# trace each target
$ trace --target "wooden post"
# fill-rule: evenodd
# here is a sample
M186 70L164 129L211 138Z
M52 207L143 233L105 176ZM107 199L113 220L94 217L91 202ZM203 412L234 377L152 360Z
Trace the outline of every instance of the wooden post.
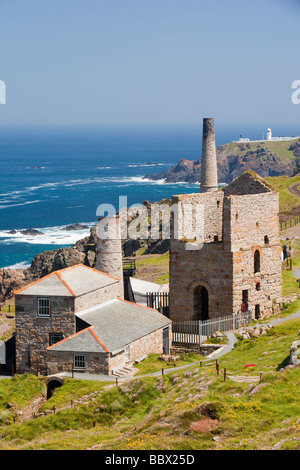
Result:
M164 376L164 369L162 367L162 376Z
M219 375L219 367L218 360L216 360L216 367L217 375Z
M226 380L226 368L224 368L224 383Z
M72 378L74 378L74 365L72 362Z
M116 377L116 386L118 386L118 377Z

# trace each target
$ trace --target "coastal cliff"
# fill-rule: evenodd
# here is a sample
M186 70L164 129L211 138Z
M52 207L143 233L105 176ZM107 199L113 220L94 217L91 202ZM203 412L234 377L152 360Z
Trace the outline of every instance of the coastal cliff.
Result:
M29 268L25 269L0 269L0 304L4 303L12 298L15 291L55 271L79 264L83 264L89 267L95 268L97 237L97 225L90 228L90 235L78 241L74 245L44 252L36 255L33 259ZM146 254L165 254L169 249L169 239L163 239L154 240L144 239L131 239L129 238L122 243L124 257L130 257L134 256L141 250ZM138 214L137 210L131 209L127 215L127 220L129 224ZM151 204L148 200L143 202L150 214L151 208ZM83 228L78 224L74 224L70 229ZM161 201L167 203L167 200Z
M64 247L54 250L44 252L35 256L31 263L30 267L26 269L0 269L0 303L7 301L13 296L14 291L19 289L54 271L78 264L84 264L93 268L95 261L95 245L97 241L96 227L90 228L90 235L79 241L70 247Z
M247 170L251 169L264 178L285 175L292 176L300 171L300 137L290 141L274 141L244 142L240 143L236 142L221 145L217 147L218 180L222 183L228 183ZM186 182L191 183L195 183L200 182L201 166L201 159L195 160L181 159L176 166L158 174L148 174L143 178L154 180L164 180L168 183Z

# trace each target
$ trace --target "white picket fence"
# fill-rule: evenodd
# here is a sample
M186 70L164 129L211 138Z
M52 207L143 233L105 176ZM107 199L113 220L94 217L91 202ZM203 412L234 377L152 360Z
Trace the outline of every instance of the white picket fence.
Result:
M199 346L200 347L207 338L212 336L217 331L225 332L234 330L244 326L252 322L253 316L251 311L245 312L238 312L238 314L214 318L202 321L199 320L195 321L181 321L172 323L172 345L176 347L194 348Z

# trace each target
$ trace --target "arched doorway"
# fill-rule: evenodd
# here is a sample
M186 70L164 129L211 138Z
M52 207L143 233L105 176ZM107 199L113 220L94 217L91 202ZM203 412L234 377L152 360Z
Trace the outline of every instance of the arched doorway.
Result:
M194 288L193 293L193 320L202 320L200 321L207 320L209 317L209 296L208 291L206 287L202 285L199 285Z

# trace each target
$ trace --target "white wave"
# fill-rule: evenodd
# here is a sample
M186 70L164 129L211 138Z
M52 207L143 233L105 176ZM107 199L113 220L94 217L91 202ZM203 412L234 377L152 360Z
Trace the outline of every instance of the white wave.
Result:
M173 183L166 183L165 179L154 180L140 176L109 177L103 177L88 178L82 179L73 179L65 181L46 183L35 186L31 186L23 189L24 190L13 191L5 193L1 193L0 197L6 197L2 202L0 199L0 209L6 209L12 207L36 203L40 202L39 200L16 203L15 200L27 194L30 194L41 189L55 190L59 187L67 187L88 185L97 184L109 183L111 184L116 183L120 184L124 183L126 184L131 183L160 185L165 184L188 184L187 182ZM14 204L9 205L9 202L13 202ZM6 198L11 198L11 201L10 201Z
M35 200L37 201L28 201L23 203L13 204L4 205L0 205L0 210L3 209L5 209L13 207L22 206L30 204L32 204L40 202L40 200Z
M26 269L30 267L31 265L31 264L26 262L27 261L21 262L20 262L13 265L7 266L3 268L0 269L14 269L12 270L21 269Z
M133 164L128 164L128 167L147 167L164 166L170 166L173 164L161 163L156 163L152 162L154 163L138 164L139 163Z
M96 224L96 222L93 223L82 223L82 225L87 225L89 228L80 230L65 231L63 230L66 226L49 227L43 228L39 228L38 230L42 234L32 235L27 235L20 232L24 229L19 229L15 231L17 233L9 233L9 231L0 230L0 244L9 245L13 243L24 243L40 245L72 245L89 235L90 231L90 227Z

